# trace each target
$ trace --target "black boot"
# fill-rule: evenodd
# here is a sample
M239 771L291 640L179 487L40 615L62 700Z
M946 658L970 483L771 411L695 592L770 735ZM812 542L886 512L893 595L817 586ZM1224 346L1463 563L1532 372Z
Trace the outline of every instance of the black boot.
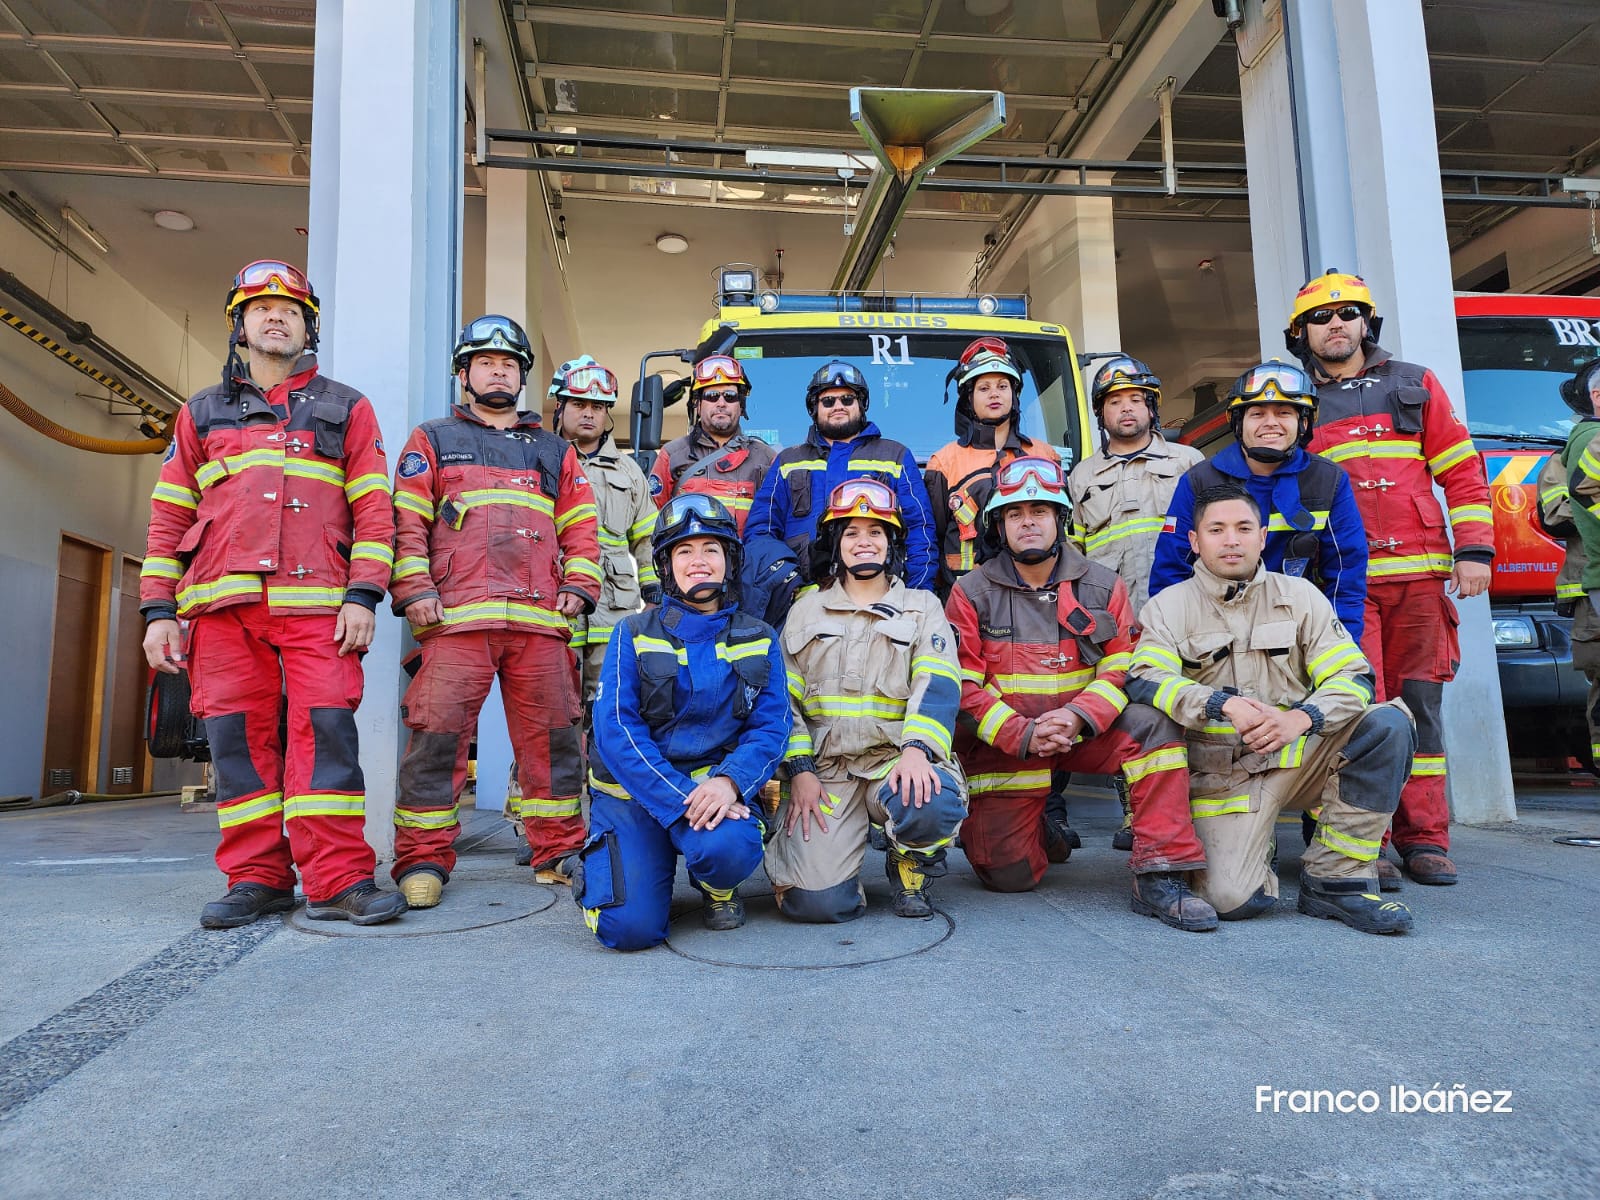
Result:
M1113 778L1123 816L1123 824L1114 834L1112 840L1113 849L1129 853L1133 848L1133 831L1131 827L1131 796L1126 778L1119 772Z
M1272 909L1276 902L1275 898L1269 895L1263 886L1256 890L1246 901L1237 907L1228 911L1218 913L1219 919L1225 921L1240 921L1255 917Z
M398 892L383 891L369 878L351 886L330 899L319 901L307 899L305 916L313 920L348 920L353 924L362 926L379 924L395 918L407 911L408 905L404 896Z
M742 900L733 888L724 893L711 889L702 884L695 883L704 898L702 910L703 925L709 931L726 931L739 928L745 923L746 915Z
M1065 795L1062 790L1071 776L1065 772L1052 772L1052 790L1046 799L1043 819L1045 828L1046 850L1049 861L1058 863L1067 861L1072 850L1082 848L1081 836L1070 826ZM1056 776L1061 776L1058 783Z
M1376 877L1346 879L1320 879L1303 874L1297 904L1298 910L1304 914L1340 921L1361 932L1377 934L1402 934L1412 928L1412 915L1406 906L1396 901L1385 901L1379 896Z
M1131 907L1134 912L1153 917L1172 927L1182 930L1199 932L1216 930L1218 923L1217 913L1210 904L1192 892L1182 874L1173 872L1135 874Z
M265 915L290 911L296 905L293 890L279 890L256 882L242 882L231 887L225 896L204 905L200 920L201 927L209 929L233 928L250 924Z
M929 898L928 876L918 860L891 847L886 855L886 874L896 890L892 910L895 916L911 918L927 918L933 915L933 907Z

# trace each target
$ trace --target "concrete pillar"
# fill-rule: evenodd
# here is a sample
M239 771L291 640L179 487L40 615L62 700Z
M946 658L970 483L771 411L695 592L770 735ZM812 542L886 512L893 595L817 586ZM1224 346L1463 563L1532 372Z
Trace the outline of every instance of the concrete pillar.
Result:
M1121 349L1112 200L1108 197L1071 197L1049 196L1042 199L1029 226L1034 232L1025 249L1031 307L1040 318L1063 323L1073 332L1079 352L1111 352ZM1084 371L1085 389L1089 386L1100 363L1091 363Z
M457 321L464 120L459 15L455 7L421 0L392 0L384 5L325 0L317 6L310 219L309 273L323 303L322 365L327 374L363 391L373 403L391 456L419 421L443 413L451 395L447 363ZM396 773L405 733L399 719L403 626L380 605L377 635L365 662L366 690L358 721L368 794L366 836L382 855L392 853L392 818Z
M1421 10L1416 0L1297 0L1286 43L1278 6L1250 7L1240 44L1247 157L1251 180L1251 216L1263 350L1284 355L1281 332L1290 299L1306 278L1328 266L1359 272L1368 281L1385 322L1383 343L1397 356L1431 367L1465 417L1429 71ZM1445 691L1445 722L1452 808L1457 821L1486 822L1516 817L1487 597L1460 603L1462 663L1456 682ZM1284 98L1292 91L1313 97L1296 108L1291 122ZM1354 155L1346 143L1345 130L1359 131Z

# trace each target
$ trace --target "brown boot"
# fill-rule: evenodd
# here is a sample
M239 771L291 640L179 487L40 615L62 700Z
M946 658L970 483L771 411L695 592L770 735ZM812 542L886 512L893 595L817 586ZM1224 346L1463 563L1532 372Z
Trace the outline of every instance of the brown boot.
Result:
M1218 914L1209 903L1192 892L1181 873L1173 872L1135 874L1131 907L1134 912L1153 917L1172 927L1186 931L1214 931L1218 925Z
M1397 892L1402 890L1402 883L1403 877L1399 868L1391 861L1380 855L1375 864L1376 874L1381 892Z
M1457 870L1450 858L1441 850L1431 847L1419 847L1403 852L1405 872L1416 882L1420 884L1442 886L1454 885L1457 881Z

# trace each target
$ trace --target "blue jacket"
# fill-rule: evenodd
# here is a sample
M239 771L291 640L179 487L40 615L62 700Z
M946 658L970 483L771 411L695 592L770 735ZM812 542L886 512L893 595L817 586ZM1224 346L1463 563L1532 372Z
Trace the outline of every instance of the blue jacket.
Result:
M1269 476L1251 473L1240 446L1229 445L1208 462L1199 464L1180 478L1169 505L1165 525L1156 542L1149 586L1150 596L1191 576L1194 557L1189 546L1197 476L1203 489L1204 475L1218 473L1244 486L1259 505L1269 528L1263 560L1268 570L1304 577L1309 574L1305 548L1291 545L1302 531L1314 533L1318 556L1313 579L1327 595L1352 638L1359 644L1363 632L1368 556L1366 531L1346 472L1337 465L1301 449ZM1303 484L1310 507L1301 502Z
M668 596L658 608L628 616L612 631L592 708L593 746L600 761L590 775L591 788L639 802L664 828L684 817L683 803L703 775L726 775L750 804L782 760L792 724L781 645L769 626L730 607L705 615Z
M786 448L777 456L756 493L744 531L745 540L764 534L789 543L804 570L809 563L809 546L831 490L848 478L872 475L895 488L906 532L906 583L913 588L932 589L937 575L936 532L930 501L914 456L903 444L884 437L876 424L869 421L856 437L846 442L825 444L813 425L803 443Z

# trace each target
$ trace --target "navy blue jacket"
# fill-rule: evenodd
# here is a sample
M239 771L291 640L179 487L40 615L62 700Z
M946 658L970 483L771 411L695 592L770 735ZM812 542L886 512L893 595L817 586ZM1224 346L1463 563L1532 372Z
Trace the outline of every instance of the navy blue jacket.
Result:
M733 782L744 802L752 804L783 758L792 725L782 649L770 626L745 618L750 638L735 641L734 607L705 615L667 596L658 608L628 616L612 631L592 708L593 746L610 779L592 771L590 785L609 794L638 801L664 828L684 817L684 802L703 777L723 774ZM763 675L758 688L750 680Z
M849 478L869 475L894 486L906 532L906 585L931 590L937 577L936 531L930 501L914 455L900 443L884 438L876 424L869 421L858 435L846 442L825 443L813 425L803 443L786 448L777 456L756 493L743 534L747 541L755 535L767 535L789 543L804 570L809 562L808 547L832 489Z
M1335 464L1299 448L1269 476L1251 473L1240 446L1230 444L1207 463L1197 465L1180 478L1169 505L1165 525L1156 542L1149 586L1150 596L1193 575L1193 557L1187 537L1192 527L1196 473L1212 468L1245 487L1259 505L1269 528L1263 561L1268 569L1290 575L1307 576L1307 560L1298 551L1291 555L1291 543L1301 531L1314 532L1318 551L1314 582L1319 583L1351 637L1359 644L1363 632L1368 558L1366 531L1346 472ZM1308 470L1315 472L1330 498L1326 511L1311 511L1301 501L1301 479Z

